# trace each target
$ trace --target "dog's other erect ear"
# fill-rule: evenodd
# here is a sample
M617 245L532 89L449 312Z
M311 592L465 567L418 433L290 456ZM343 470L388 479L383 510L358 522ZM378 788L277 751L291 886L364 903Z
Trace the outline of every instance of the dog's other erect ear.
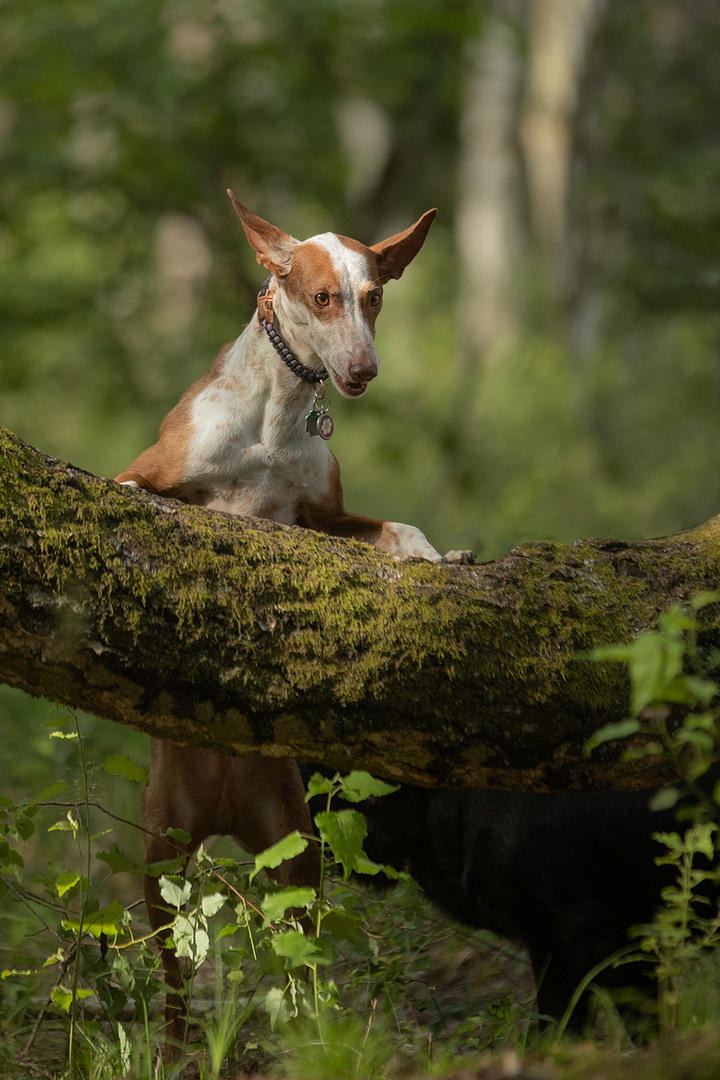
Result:
M294 249L300 242L256 215L239 203L232 191L228 189L228 194L241 221L251 247L255 250L258 263L279 276L286 276L291 268Z
M433 220L437 213L436 208L428 211L410 228L379 243L372 245L371 249L377 257L380 280L383 284L392 279L400 278L404 270L421 249Z

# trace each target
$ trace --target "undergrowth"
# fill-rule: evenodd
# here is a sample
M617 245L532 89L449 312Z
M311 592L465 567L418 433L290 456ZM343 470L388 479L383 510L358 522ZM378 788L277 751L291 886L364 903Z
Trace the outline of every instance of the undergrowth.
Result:
M177 1076L190 1065L205 1080L250 1073L311 1080L384 1077L404 1070L437 1071L458 1056L509 1047L521 1055L561 1035L567 1018L540 1043L535 1029L532 985L523 954L485 933L462 930L439 919L410 880L403 876L390 890L363 888L362 877L387 883L394 871L372 865L364 854L365 820L350 804L392 789L364 773L312 779L309 792L325 806L315 817L320 841L294 833L254 859L201 846L186 875L180 860L157 867L176 949L185 962L191 1022L179 1066L164 1068L159 1057L163 1024L163 975L141 897L142 863L116 837L119 817L103 803L101 778L111 774L127 785L144 785L147 772L124 755L112 754L97 766L80 718L70 714L55 717L48 738L73 745L74 773L31 798L0 797L0 915L3 921L0 1047L0 1078L52 1077L56 1080L142 1080ZM615 962L650 955L658 973L660 1031L717 1023L720 1018L717 891L718 786L707 778L717 759L720 712L720 654L702 641L702 610L718 597L705 595L687 609L673 608L662 617L657 630L623 647L599 650L593 660L628 664L632 685L632 716L601 731L588 743L588 753L603 742L630 737L626 755L668 755L682 783L661 790L654 799L658 808L677 807L678 829L657 835L676 880L664 893L664 906ZM263 874L314 841L321 844L323 872L316 888L280 887ZM609 1044L623 1045L623 1035L600 994ZM313 932L305 932L297 917L302 910Z
M707 953L720 945L720 914L718 910L720 789L717 767L720 745L720 650L702 639L702 610L720 601L716 592L697 595L688 607L676 603L660 617L658 629L641 635L628 645L595 649L592 660L627 664L631 682L631 716L600 729L586 744L588 754L599 745L618 739L631 740L622 755L625 761L664 757L670 763L679 783L657 790L649 804L656 810L674 809L677 829L653 834L665 851L655 862L674 868L674 883L662 889L662 902L651 923L634 929L639 953L652 957L658 981L658 1015L660 1034L667 1034L680 1025L708 1022L710 1000L717 1006L719 981L717 959ZM697 984L703 979L703 1005L699 1007ZM715 1007L711 1018L720 1021L720 1012Z
M187 967L187 993L193 1022L181 1058L207 1080L219 1080L238 1068L282 1077L291 1063L293 1077L373 1077L386 1075L391 1061L426 1066L456 1052L512 1041L520 1013L527 1028L531 1012L508 993L506 971L527 994L524 956L491 938L441 924L410 879L402 879L391 892L364 890L357 875L398 876L371 863L362 852L365 818L347 805L392 789L358 771L344 778L313 777L309 791L325 803L316 819L323 856L323 876L316 889L282 888L261 873L315 841L295 833L254 859L214 853L201 846L185 876L181 861L157 867L176 949ZM179 1070L161 1065L164 992L161 968L141 897L142 863L115 841L116 815L97 797L109 772L131 785L144 785L147 772L125 755L112 754L97 766L77 715L55 716L48 738L73 744L74 774L30 798L0 798L0 915L6 928L1 988L0 1077L5 1063L13 1080L41 1075L82 1080L131 1080L178 1075ZM448 961L460 982L464 966L480 966L500 988L479 1004L470 1022L446 976ZM296 917L303 908L314 930L306 935ZM461 989L463 1006L467 1004L469 973ZM332 808L340 794L345 808Z

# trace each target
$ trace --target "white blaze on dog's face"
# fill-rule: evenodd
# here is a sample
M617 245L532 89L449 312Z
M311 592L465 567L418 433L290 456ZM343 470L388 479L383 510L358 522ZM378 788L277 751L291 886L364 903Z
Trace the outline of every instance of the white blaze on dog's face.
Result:
M290 272L277 282L275 305L282 333L291 349L306 363L316 358L327 368L333 383L342 395L349 397L361 396L378 371L379 358L374 345L375 321L382 306L383 289L379 279L376 259L369 248L327 232L299 245L295 250Z
M343 396L358 397L364 393L369 382L377 375L379 358L374 346L375 322L382 305L382 287L388 280L399 277L421 248L437 211L428 211L410 228L370 247L333 233L322 234L302 243L247 210L229 193L259 263L274 274L274 309L278 317L278 328L290 348L303 363L313 368L326 367L335 386Z

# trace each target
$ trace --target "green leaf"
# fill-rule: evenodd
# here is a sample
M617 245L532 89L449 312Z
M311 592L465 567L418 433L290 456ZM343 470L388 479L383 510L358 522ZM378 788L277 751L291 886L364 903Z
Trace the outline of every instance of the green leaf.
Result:
M695 754L700 756L711 754L715 746L715 741L714 736L706 732L689 730L682 730L677 733L677 738L680 743L691 746Z
M197 866L208 864L212 865L214 861L203 842L198 847L195 853L194 858Z
M83 1000L93 996L94 990L78 988L73 995L72 990L67 990L61 986L54 988L51 994L51 999L53 1003L64 1011L68 1013L74 1000Z
M227 924L221 928L217 938L222 938L235 935L239 929L238 925Z
M115 956L112 966L114 976L120 986L125 993L129 995L133 990L135 986L135 974L133 964L127 955L120 954Z
M270 1018L271 1029L275 1030L278 1020L285 1024L290 1018L290 1009L282 989L274 987L265 995L264 1006Z
M24 860L20 854L8 845L3 845L2 862L5 867L14 871L16 877L18 871L24 867Z
M333 908L322 917L322 928L338 941L342 940L356 946L361 943L363 936L360 930L363 920L361 916L354 913L345 911L340 908Z
M292 858L300 854L306 849L308 842L297 830L289 834L276 844L255 856L255 868L250 875L251 881L261 869L274 869L284 861Z
M48 832L56 831L77 833L80 827L78 822L73 815L72 810L68 810L65 819L60 819L48 828Z
M165 874L171 874L175 875L182 872L186 860L184 856L179 854L177 857L150 863L142 864L142 870L149 875L159 877Z
M629 748L623 751L622 758L623 762L632 762L646 759L652 756L658 756L664 753L665 748L662 743L656 741L652 741L635 748Z
M682 672L684 657L684 647L681 640L669 640L658 633L650 633L639 636L631 645L630 670L632 685L632 712L636 716L647 706L655 702L666 701L669 688L672 683Z
M363 843L368 831L364 817L357 811L348 809L340 811L327 811L317 814L315 820L322 839L329 845L336 860L342 865L344 880L347 880L353 870L357 868L360 862L367 859L363 852Z
M648 803L650 810L655 811L660 811L674 807L680 797L680 793L678 789L674 787L667 787L660 789L653 794Z
M226 902L226 898L221 892L216 892L202 897L201 904L202 913L207 917L211 917L219 911L223 907Z
M694 826L692 832L692 850L699 852L705 856L709 861L713 859L715 855L715 842L714 837L718 830L718 826L713 822L706 822Z
M314 773L311 777L307 785L307 798L332 792L340 779L340 774L336 773L334 778L328 778L318 773Z
M190 834L179 828L169 827L165 833L166 836L176 841L180 844L189 844L192 840Z
M188 957L197 968L201 965L208 956L210 941L207 931L202 923L195 919L190 919L181 914L177 917L172 930L172 936L176 953L180 957Z
M43 802L54 798L65 791L67 787L66 781L61 780L44 790L38 798L38 802Z
M67 872L59 875L56 879L55 886L59 897L61 897L72 888L80 881L80 875L72 872Z
M91 841L95 841L113 832L113 827L109 827L98 832L92 833L90 837Z
M120 1048L120 1062L122 1071L124 1075L128 1075L130 1069L132 1057L131 1056L131 1043L127 1033L122 1024L117 1023L116 1027L119 1046Z
M392 785L375 778L366 771L353 771L341 781L341 795L350 802L359 802L371 797L379 797L387 795L399 789L399 785Z
M144 864L132 862L119 847L115 843L108 852L98 851L96 857L107 864L110 869L113 873L122 872L127 872L135 874L144 872Z
M115 754L110 756L103 762L102 767L108 774L121 776L134 781L142 783L147 783L148 779L148 769L140 766L133 762L127 755L121 754Z
M265 896L261 905L261 909L266 918L271 922L281 919L289 908L308 908L316 898L316 890L311 887L301 887L291 886L278 892L270 893Z
M391 880L398 880L401 875L392 866L380 864L372 861L363 854L358 860L354 868L354 872L373 876L382 873Z
M43 967L48 967L58 963L64 964L66 960L64 949L61 947L56 950L56 952L48 956L43 963Z
M699 704L703 706L709 706L718 694L718 685L714 681L690 675L684 677L683 681L688 691L690 697Z
M181 880L177 881L163 875L159 880L160 889L162 897L168 905L179 910L188 902L191 892L191 886L189 882Z
M125 919L125 911L120 901L114 900L104 908L94 912L87 913L82 921L75 919L66 919L62 921L63 928L74 933L89 933L97 939L102 935L113 936L124 933L123 926Z
M23 815L17 818L16 823L16 829L19 836L22 840L27 840L35 833L35 825L28 817Z
M698 623L686 608L679 604L675 603L660 615L658 622L661 633L670 638L679 638L689 631L697 631Z
M607 724L592 735L584 744L583 751L587 755L596 747L608 741L615 739L623 738L636 733L640 730L640 724L638 719L630 718L619 722Z
M587 654L579 654L586 655L594 661L602 662L607 661L628 663L630 659L630 646L611 645L609 646L601 646L593 649Z
M53 1003L65 1012L69 1012L71 1006L73 1001L73 996L72 992L61 987L55 987L51 994L51 999Z
M331 963L335 957L327 942L317 938L308 938L300 931L291 929L275 935L272 939L271 946L276 955L283 958L287 961L290 968L306 965L323 964Z
M701 591L694 596L690 602L691 606L694 611L699 611L708 605L720 602L720 593L713 591Z

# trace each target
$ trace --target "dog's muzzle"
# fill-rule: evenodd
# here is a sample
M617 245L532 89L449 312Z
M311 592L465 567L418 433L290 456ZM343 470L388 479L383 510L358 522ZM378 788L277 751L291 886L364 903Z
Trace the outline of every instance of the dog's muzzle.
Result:
M338 388L346 397L359 397L364 393L369 382L377 376L378 370L376 362L368 363L352 362L348 368L348 378L342 378L335 368L331 368L333 380Z

